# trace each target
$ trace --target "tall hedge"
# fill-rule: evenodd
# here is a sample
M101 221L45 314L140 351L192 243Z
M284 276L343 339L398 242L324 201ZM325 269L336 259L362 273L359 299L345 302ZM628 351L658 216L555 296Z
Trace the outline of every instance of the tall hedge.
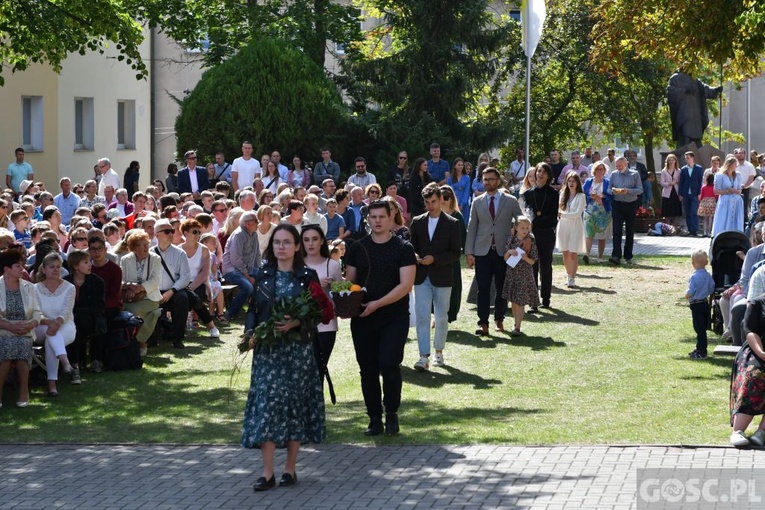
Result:
M241 145L244 140L252 141L254 148L253 156L259 159L261 154L279 149L284 164L290 164L292 154L298 154L305 159L318 160L321 145L339 143L348 120L347 111L335 84L326 76L324 70L298 50L282 40L257 40L226 61L206 71L194 90L181 102L180 113L176 120L177 151L179 155L190 149L196 149L201 157L211 161L216 152L223 151L229 161L241 155Z

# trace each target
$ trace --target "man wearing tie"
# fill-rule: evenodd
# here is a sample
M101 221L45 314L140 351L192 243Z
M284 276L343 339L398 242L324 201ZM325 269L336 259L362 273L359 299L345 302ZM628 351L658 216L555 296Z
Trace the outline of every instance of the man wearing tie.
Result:
M490 311L490 290L493 277L496 290L494 317L497 331L504 331L503 321L507 308L507 300L502 298L501 293L504 283L506 268L502 253L507 239L511 232L514 219L522 215L520 205L515 197L499 192L501 182L500 175L497 169L488 166L483 172L482 177L485 193L474 199L471 210L465 246L466 260L469 268L476 268L478 324L477 335L488 335L488 323Z
M195 151L187 151L184 155L187 165L178 172L178 193L181 194L187 192L192 194L194 201L201 201L201 192L208 189L209 183L206 168L196 165L197 161L197 157Z
M698 197L701 191L704 170L701 165L695 163L695 156L693 152L689 151L685 153L686 165L682 167L678 187L679 195L686 217L686 225L691 236L696 236L698 228L698 211L699 201Z

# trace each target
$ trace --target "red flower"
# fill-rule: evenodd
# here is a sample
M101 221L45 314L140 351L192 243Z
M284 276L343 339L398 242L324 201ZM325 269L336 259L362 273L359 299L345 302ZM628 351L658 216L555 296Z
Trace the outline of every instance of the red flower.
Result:
M334 317L334 305L324 292L319 283L312 280L309 285L311 296L320 306L322 314L322 324L328 324Z

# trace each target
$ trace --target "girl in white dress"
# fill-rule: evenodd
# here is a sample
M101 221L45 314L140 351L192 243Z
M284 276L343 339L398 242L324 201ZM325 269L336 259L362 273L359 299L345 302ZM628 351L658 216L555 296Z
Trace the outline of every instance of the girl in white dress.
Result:
M586 206L586 198L583 192L582 185L579 175L574 171L568 171L565 180L565 186L561 190L560 195L557 231L556 236L556 247L562 252L564 264L567 274L567 286L571 288L575 287L575 279L578 268L578 253L585 253L585 243L583 213Z

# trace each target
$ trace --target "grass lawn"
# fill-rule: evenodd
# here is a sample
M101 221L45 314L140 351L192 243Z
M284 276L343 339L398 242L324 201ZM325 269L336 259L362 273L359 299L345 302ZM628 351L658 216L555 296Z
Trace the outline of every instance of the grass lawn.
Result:
M581 266L577 282L582 288L567 291L560 258L555 261L552 309L525 318L522 338L493 333L491 338L475 337L476 307L464 302L458 323L452 324L444 354L448 366L417 374L411 367L418 357L414 328L410 330L403 366L404 385L400 415L402 434L394 438L365 438L362 433L367 423L347 320L343 321L330 367L338 399L336 407L327 402L327 442L398 444L727 444L729 432L728 398L731 357L712 357L704 361L691 361L687 355L696 344L690 314L683 297L691 267L689 257L637 257L638 267ZM45 398L43 387L34 387L30 407L15 409L15 388L7 387L0 412L0 442L145 443L238 443L249 378L249 355L241 371L232 377L239 325L223 328L221 341L202 336L189 338L184 352L165 347L152 350L142 371L86 374L82 387L59 383L60 398ZM472 272L464 271L466 297ZM721 339L710 334L710 352ZM513 321L509 316L504 324L511 330Z

